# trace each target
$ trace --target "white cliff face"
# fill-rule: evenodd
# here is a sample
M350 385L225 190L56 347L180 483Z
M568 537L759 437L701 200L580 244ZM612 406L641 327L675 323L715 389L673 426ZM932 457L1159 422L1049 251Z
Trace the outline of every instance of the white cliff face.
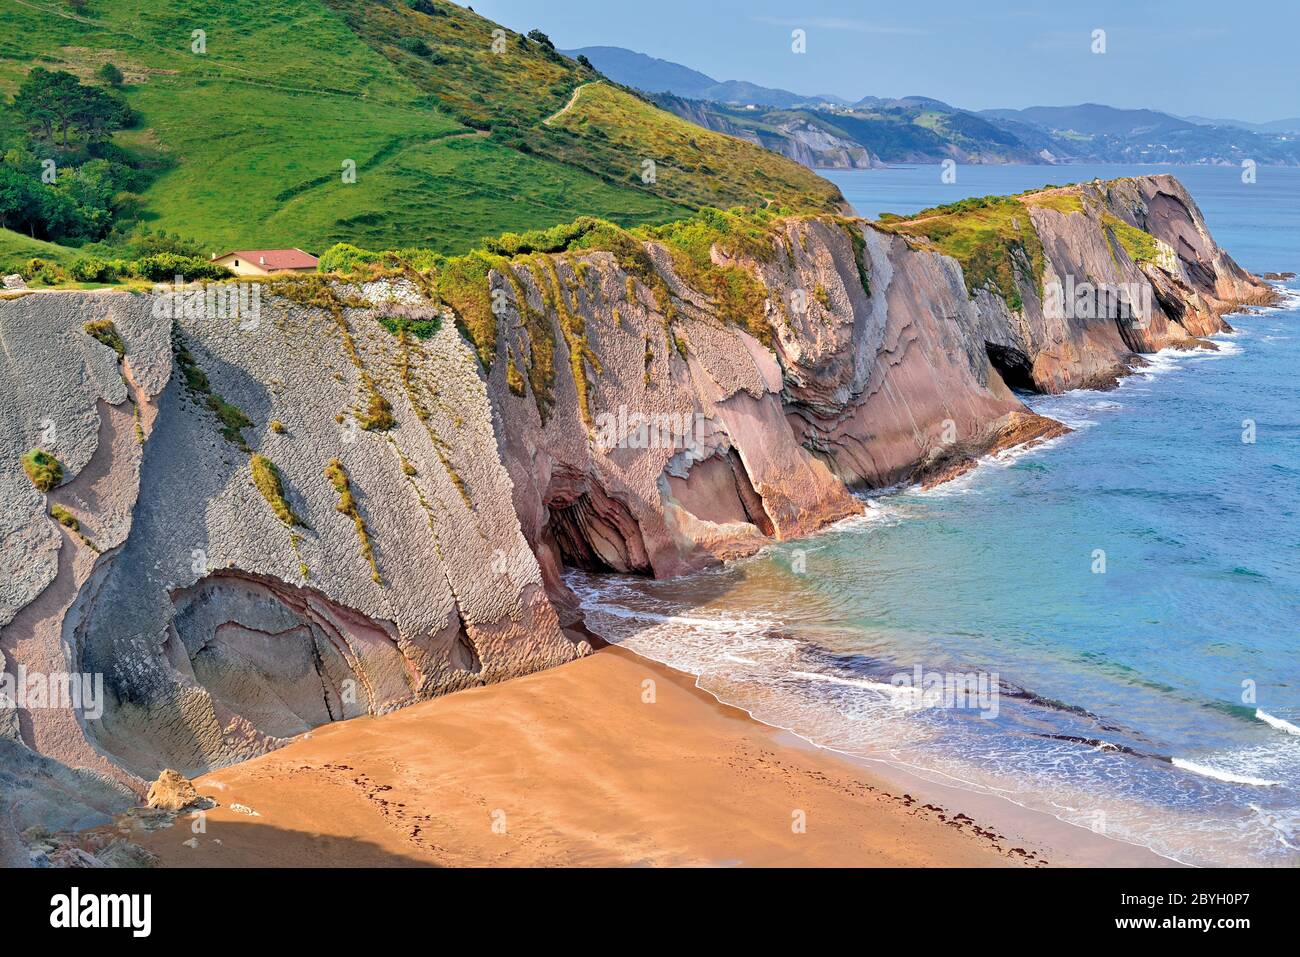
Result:
M970 297L957 262L856 221L805 218L783 222L764 261L736 261L767 289L764 318L741 328L720 319L710 293L685 284L662 247L646 246L657 288L606 251L519 260L490 279L500 304L494 361L484 370L448 313L401 280L360 289L309 279L265 286L257 323L156 314L154 297L125 294L35 294L0 304L0 489L6 497L0 565L0 648L5 670L102 674L103 715L40 707L0 710L0 798L27 822L92 823L167 766L190 774L254 756L311 727L563 663L589 651L561 567L676 575L808 533L860 509L849 489L944 477L990 449L1051 435L1061 427L1028 413L1005 382L1053 391L1116 376L1138 352L1202 335L1233 302L1262 301L1269 292L1213 244L1194 205L1170 176L1112 183L1083 214L1036 208L1030 215L1044 247L1045 281L1065 276L1150 283L1159 311L1140 335L1105 318L1063 321L1045 316L1037 279L1020 275L1021 309L986 289ZM1139 265L1115 253L1102 213L1152 231L1175 256ZM32 447L55 453L64 466L63 485L40 494L18 461ZM254 455L273 463L292 525L285 524L254 482ZM124 342L123 360L85 330L95 320L110 320ZM18 767L43 797L15 803ZM50 517L55 504L77 519L76 532ZM518 370L549 361L549 372L532 381Z
M189 773L247 758L328 720L384 711L433 695L569 661L584 650L561 631L511 504L511 484L497 456L491 413L476 360L450 321L430 338L401 341L376 321L397 308L319 310L267 295L257 328L243 329L237 321L155 317L150 296L44 294L0 305L0 324L7 346L4 484L22 508L0 558L8 587L0 646L7 672L102 675L102 715L40 706L19 710L6 729L11 742L137 790L164 765ZM17 463L22 452L39 445L63 461L66 482L47 496L77 518L77 534L57 523ZM275 463L287 505L302 523L286 527L250 479L253 453ZM354 517L339 510L340 494L323 470L335 459L342 465L376 562L371 568ZM123 362L84 331L86 321L111 318L127 347ZM391 402L392 428L373 432L357 426L374 390ZM213 398L246 416L247 424L224 436ZM205 389L189 385L186 372L206 378ZM173 365L173 342L191 358Z

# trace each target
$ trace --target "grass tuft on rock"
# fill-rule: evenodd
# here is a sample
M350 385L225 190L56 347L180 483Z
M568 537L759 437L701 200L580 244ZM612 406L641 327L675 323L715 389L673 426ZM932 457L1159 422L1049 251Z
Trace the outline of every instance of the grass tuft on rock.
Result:
M526 387L524 378L513 358L508 361L507 370L507 385L511 393L519 397L523 397L526 392Z
M174 356L183 376L186 389L215 415L220 423L220 435L246 452L250 450L242 430L253 425L252 421L236 406L228 402L212 388L209 378L198 365L197 361L178 337L174 345Z
M99 553L100 549L95 543L82 532L80 522L72 512L60 504L53 504L50 508L50 516L70 531L73 535L94 552Z
M346 471L339 459L335 458L325 468L324 473L341 497L335 509L353 520L363 556L370 566L372 573L372 580L377 584L383 585L383 580L378 568L372 544L364 521L350 488L350 481Z
M287 526L304 525L302 521L292 510L285 497L280 474L272 461L260 454L253 454L250 458L250 463L253 483L271 507L276 516Z
M118 357L119 361L125 357L125 344L112 320L104 319L89 322L84 325L84 331L104 345L114 350Z
M21 457L22 466L29 479L38 491L46 494L62 482L64 472L62 464L54 455L39 448L34 448Z
M79 521L68 509L63 506L58 504L53 504L50 509L50 515L63 526L74 532L80 531L80 525Z
M363 429L369 431L386 431L395 427L396 423L389 400L380 392L367 371L362 373L362 382L367 391L366 407L356 415L357 424Z

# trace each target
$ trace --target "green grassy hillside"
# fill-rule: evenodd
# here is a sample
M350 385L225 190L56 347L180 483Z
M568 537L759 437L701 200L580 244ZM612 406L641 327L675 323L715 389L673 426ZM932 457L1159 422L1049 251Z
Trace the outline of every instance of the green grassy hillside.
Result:
M286 0L271 6L251 0L223 0L200 11L179 0L95 0L75 5L47 0L0 0L0 91L7 101L33 67L69 71L89 84L104 61L125 73L124 99L142 117L137 127L116 134L115 140L158 172L142 193L145 224L194 239L209 248L298 246L317 252L340 240L370 247L420 246L451 253L470 248L485 236L544 227L590 213L627 226L676 220L702 205L780 205L809 211L832 208L840 199L836 188L798 165L746 144L707 133L609 84L537 39L527 39L442 0ZM205 32L206 52L192 52L194 30ZM656 182L642 180L646 159L657 164ZM343 164L355 162L356 182L343 182ZM0 117L0 129L12 128L11 117Z
M0 269L7 271L20 263L36 258L58 263L65 263L75 252L66 247L44 241L32 239L25 235L6 229L0 229Z

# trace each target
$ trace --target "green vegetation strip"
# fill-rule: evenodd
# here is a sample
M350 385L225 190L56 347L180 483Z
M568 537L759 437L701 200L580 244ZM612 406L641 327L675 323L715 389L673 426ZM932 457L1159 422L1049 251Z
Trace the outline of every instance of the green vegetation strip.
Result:
M177 333L174 343L174 356L184 378L185 387L190 394L205 405L217 418L220 424L220 434L227 440L246 452L250 451L242 430L253 425L252 421L236 406L228 402L212 388L210 381Z
M666 250L680 279L711 301L714 312L724 322L742 327L769 346L774 336L765 314L766 288L750 269L738 262L714 263L714 247L728 259L774 262L782 241L778 234L785 209L750 210L738 207L728 210L708 208L681 222L627 229L600 218L586 217L541 230L504 234L463 255L447 257L425 248L371 252L345 243L334 246L321 257L320 270L373 279L389 276L425 277L423 288L453 311L460 329L487 368L496 358L498 318L491 279L493 272L509 287L522 322L526 347L523 353L507 349L507 385L520 397L530 388L544 423L552 410L558 330L566 345L584 419L590 420L590 374L600 375L600 363L588 343L577 296L591 266L582 257L596 251L610 252L629 277L628 298L636 299L638 282L647 288L664 320L664 344L685 357L686 340L671 330L678 313L675 298L647 252L646 243L655 242ZM390 332L422 333L414 324L389 317L380 320ZM863 239L858 235L853 243L864 288L870 291L862 260ZM532 307L523 282L526 277L540 293L542 309ZM555 256L566 263L577 280L560 274Z
M372 580L382 586L383 580L378 568L374 552L365 523L351 491L349 477L341 461L336 458L331 460L324 473L341 497L335 509L353 520L362 553L371 568Z
M285 498L280 473L272 461L261 454L253 454L250 458L250 464L253 484L266 500L277 517L287 526L301 526L305 524L292 510Z
M1112 214L1106 213L1101 216L1103 224L1128 255L1130 259L1136 263L1157 262L1160 256L1160 245L1154 236L1125 222Z
M117 330L115 324L109 319L91 321L84 325L84 331L106 346L114 350L120 361L125 355L125 344Z

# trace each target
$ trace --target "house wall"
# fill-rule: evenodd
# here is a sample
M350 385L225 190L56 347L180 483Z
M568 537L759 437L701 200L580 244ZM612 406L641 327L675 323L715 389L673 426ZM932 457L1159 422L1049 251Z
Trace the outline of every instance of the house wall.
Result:
M217 264L225 266L237 275L244 276L261 276L268 275L269 271L259 266L255 263L239 257L228 256L215 260Z

